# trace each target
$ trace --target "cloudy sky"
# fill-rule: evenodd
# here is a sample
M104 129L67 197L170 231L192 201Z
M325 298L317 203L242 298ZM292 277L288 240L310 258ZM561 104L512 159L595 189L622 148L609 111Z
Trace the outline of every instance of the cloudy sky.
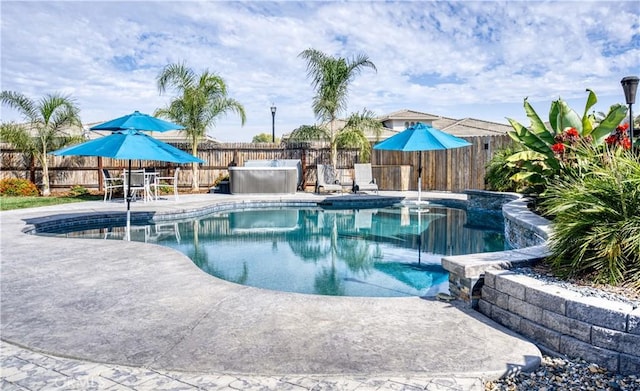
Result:
M310 47L330 55L348 58L362 52L370 57L378 72L366 69L353 81L349 94L349 113L366 108L381 116L404 108L454 118L470 117L504 123L507 116L528 124L522 106L525 96L545 119L551 101L560 97L582 114L587 95L585 89L592 88L600 100L594 109L606 112L613 103L625 103L620 81L624 76L640 74L640 1L501 2L487 1L428 2L424 1L156 1L1 1L1 89L21 92L35 99L48 93L63 92L77 99L83 123L104 122L137 110L149 114L170 102L171 92L160 96L155 79L165 64L183 62L198 73L206 69L219 75L228 83L229 95L245 106L248 120L243 128L234 113L220 119L209 133L221 141L250 141L256 133L271 133L271 103L276 104L276 136L286 133L301 125L317 123L310 106L314 91L306 74L306 63L297 55ZM11 108L2 107L0 118L3 122L21 120Z

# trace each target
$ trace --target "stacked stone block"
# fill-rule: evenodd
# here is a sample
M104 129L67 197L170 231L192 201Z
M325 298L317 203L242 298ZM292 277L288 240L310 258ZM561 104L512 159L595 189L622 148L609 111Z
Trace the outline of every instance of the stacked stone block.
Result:
M487 270L484 276L484 284L478 310L488 317L530 339L549 351L593 362L611 371L627 375L640 373L640 308L635 308L630 305L594 297L584 297L576 292L529 277L504 270Z

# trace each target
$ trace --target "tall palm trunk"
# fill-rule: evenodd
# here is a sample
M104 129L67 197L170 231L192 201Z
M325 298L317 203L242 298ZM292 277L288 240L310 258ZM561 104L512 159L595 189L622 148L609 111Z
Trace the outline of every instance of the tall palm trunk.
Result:
M193 164L192 162L192 189L195 193L199 191L199 167L198 163L194 162ZM197 143L194 143L192 147L192 155L197 157L198 147Z
M48 167L47 148L46 144L42 141L42 153L39 159L40 163L42 167L42 185L43 183L42 194L44 196L49 196L51 193L50 188L49 171Z
M42 194L44 196L49 196L51 193L50 188L49 173L48 164L46 160L45 158L45 160L41 162L42 166L42 181L43 185Z
M335 118L332 118L329 125L330 127L330 158L331 164L335 170L336 168L337 170L337 145L335 127Z

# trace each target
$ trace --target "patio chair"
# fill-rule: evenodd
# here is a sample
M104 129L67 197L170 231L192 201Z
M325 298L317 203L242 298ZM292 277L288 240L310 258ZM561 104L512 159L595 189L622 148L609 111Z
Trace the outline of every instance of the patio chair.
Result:
M378 195L378 186L375 179L372 175L372 167L370 163L355 163L354 166L354 185L353 189L356 194L359 191L375 191Z
M130 179L131 177L131 185L128 184L129 178L129 174L127 170L123 170L123 178L124 188L125 192L130 191L133 199L135 200L140 194L146 203L148 196L149 187L146 179L144 170L131 170ZM127 195L125 193L125 199L126 199Z
M157 198L159 190L158 187L172 187L174 195L174 201L178 201L179 194L178 191L178 178L180 167L176 167L173 176L166 176L164 177L160 176L156 176L153 184L155 197Z
M104 198L103 202L107 201L107 195L110 201L112 198L114 188L115 189L123 189L123 181L119 178L115 178L111 176L108 170L103 168L101 172L103 178L104 190Z
M342 192L342 186L339 181L337 177L336 173L332 166L319 164L317 166L317 173L316 192L319 193L323 188L323 191L328 192L335 191Z

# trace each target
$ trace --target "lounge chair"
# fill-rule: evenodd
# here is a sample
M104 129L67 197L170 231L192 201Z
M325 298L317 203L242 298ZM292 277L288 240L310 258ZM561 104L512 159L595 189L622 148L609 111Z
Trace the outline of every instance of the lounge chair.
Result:
M326 192L331 192L333 191L342 192L342 186L339 181L337 177L336 173L332 166L319 164L317 166L317 173L316 192L318 193L322 190Z
M115 189L123 189L123 183L122 179L118 178L111 177L111 176L108 170L103 168L101 171L102 173L104 188L104 202L106 202L108 196L109 200L113 199L112 198L114 188Z
M354 185L353 189L355 193L362 191L375 191L378 195L378 186L375 179L372 175L372 167L370 163L355 163L354 166Z

